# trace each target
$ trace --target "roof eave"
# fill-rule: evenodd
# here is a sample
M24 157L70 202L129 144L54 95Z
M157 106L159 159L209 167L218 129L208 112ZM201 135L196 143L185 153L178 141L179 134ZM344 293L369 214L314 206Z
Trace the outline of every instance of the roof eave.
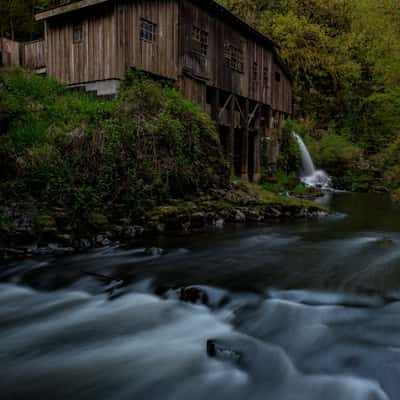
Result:
M63 14L82 9L87 7L92 6L110 1L111 0L83 0L57 6L36 14L35 17L36 21L42 21Z

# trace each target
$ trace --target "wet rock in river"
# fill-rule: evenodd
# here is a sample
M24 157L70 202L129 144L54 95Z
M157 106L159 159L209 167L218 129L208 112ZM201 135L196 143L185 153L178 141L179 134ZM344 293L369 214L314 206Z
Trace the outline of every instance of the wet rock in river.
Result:
M216 341L217 340L208 340L207 343L206 347L207 353L209 357L232 361L234 362L238 362L240 361L242 356L241 353L224 346Z
M56 238L58 243L69 246L72 246L73 242L73 236L70 234L58 234Z
M109 239L110 235L111 234L100 234L102 235L97 235L95 239L97 245L100 246L108 246L112 244L111 240Z
M268 209L266 213L266 217L271 218L277 218L281 217L282 213L279 209L272 207Z
M216 220L215 223L215 227L219 228L223 228L225 224L225 223L224 219L220 218Z
M142 226L136 225L117 225L113 227L113 231L116 237L121 237L128 240L133 239L135 239L140 236L144 233L144 229Z
M247 220L251 222L260 222L264 220L264 216L259 212L256 210L250 210L246 215Z
M190 228L193 230L201 230L205 228L207 219L206 218L206 214L202 212L198 212L191 215Z
M148 256L159 256L163 254L164 252L164 250L160 248L154 247L149 247L151 248L147 248L144 250L144 254Z
M238 210L236 210L234 216L234 221L237 222L244 222L246 221L246 217L244 213L242 211Z
M200 288L196 287L188 287L186 288L181 288L179 291L179 299L182 301L191 303L195 304L199 304L208 305L209 301L209 300L208 296L206 292Z
M191 303L196 304L200 304L205 305L209 307L214 308L220 307L229 301L229 295L228 291L222 289L198 285L200 286L190 286L178 289L178 298L182 301Z

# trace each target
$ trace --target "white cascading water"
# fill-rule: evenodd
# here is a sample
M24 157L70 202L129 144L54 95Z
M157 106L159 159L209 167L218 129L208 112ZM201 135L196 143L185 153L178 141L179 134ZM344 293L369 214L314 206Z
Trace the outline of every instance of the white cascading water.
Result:
M316 169L314 163L310 154L305 144L300 136L295 132L291 132L299 145L302 164L301 179L303 183L307 186L314 187L318 187L327 190L331 189L331 179L325 171Z

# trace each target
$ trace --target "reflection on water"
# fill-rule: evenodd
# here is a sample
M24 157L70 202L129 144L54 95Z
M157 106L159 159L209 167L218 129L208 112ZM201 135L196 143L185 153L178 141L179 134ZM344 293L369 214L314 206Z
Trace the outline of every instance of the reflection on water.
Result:
M323 220L271 225L238 226L193 237L174 237L160 238L133 249L111 248L61 259L43 259L12 263L0 269L0 363L7 372L0 375L1 399L49 398L66 399L193 399L350 400L399 399L400 395L399 377L400 353L400 214L391 204L388 196L339 193L325 199L336 213ZM192 285L202 285L209 307L183 303L172 289ZM205 345L209 339L217 340L220 346L227 349L226 357L208 358ZM146 247L161 248L165 251L144 251ZM233 358L229 354L241 355Z

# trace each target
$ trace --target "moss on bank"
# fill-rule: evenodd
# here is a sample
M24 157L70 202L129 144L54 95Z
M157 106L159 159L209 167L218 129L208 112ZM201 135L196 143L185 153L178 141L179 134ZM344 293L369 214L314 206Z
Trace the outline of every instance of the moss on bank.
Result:
M0 73L0 204L0 239L9 243L19 235L27 242L53 240L71 243L71 239L107 231L113 234L128 231L130 238L135 230L126 225L137 223L148 227L177 223L180 228L198 227L214 223L220 218L230 221L261 220L269 217L298 216L321 211L315 204L269 192L257 186L229 182L228 170L214 124L208 116L171 86L148 79L138 73L130 74L124 83L118 96L110 100L102 100L80 92L72 92L53 80L28 74L19 69Z
M201 197L195 202L177 202L151 210L146 216L156 230L170 230L192 230L201 229L208 225L217 225L225 222L258 222L289 218L317 217L326 213L327 209L311 201L281 195L267 191L260 186L238 182L234 182L229 190L212 190L209 195Z
M211 187L223 185L228 179L226 164L222 156L217 133L210 118L173 88L146 79L139 74L130 74L117 98L110 100L101 100L82 93L74 93L50 79L35 76L16 70L0 73L0 106L3 111L3 127L6 119L7 130L0 138L0 189L1 203L6 204L14 201L33 200L44 208L63 207L68 213L72 224L92 224L93 213L108 215L116 213L134 217L172 197L181 198L189 193L194 195Z

